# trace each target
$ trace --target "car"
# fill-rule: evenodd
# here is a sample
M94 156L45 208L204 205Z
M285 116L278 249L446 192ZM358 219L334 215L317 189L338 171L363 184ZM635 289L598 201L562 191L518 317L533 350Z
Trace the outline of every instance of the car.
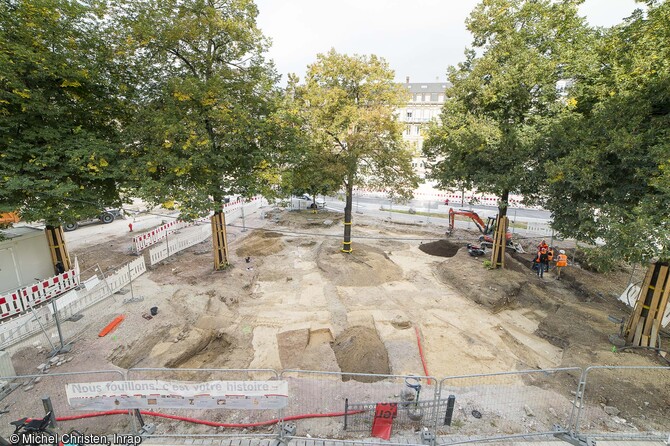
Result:
M117 218L124 218L122 211L119 209L106 209L97 217L82 220L75 222L71 222L63 224L63 230L66 232L74 231L83 225L87 225L93 223L100 222L104 224L108 224L113 222Z
M306 194L304 194L299 197L299 199L308 201L312 204L316 204L317 208L321 209L325 209L326 203L325 198L316 198L316 201L313 201L313 198Z

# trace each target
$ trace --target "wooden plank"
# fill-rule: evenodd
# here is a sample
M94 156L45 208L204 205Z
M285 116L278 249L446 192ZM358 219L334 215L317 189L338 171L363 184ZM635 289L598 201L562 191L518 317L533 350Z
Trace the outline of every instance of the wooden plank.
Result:
M667 286L668 266L662 265L659 269L659 273L656 281L653 285L654 287L654 291L651 303L650 303L643 332L643 336L650 336L651 331L655 316L658 310L659 302L664 290Z
M649 347L654 347L652 348L661 347L657 344L658 338L658 327L656 323L658 321L654 321L654 325L652 328L649 340Z
M633 342L637 326L639 322L648 291L656 266L655 264L650 264L641 287L639 296L634 308L633 312L627 323L625 331L627 335L627 340L629 343Z
M665 285L665 290L658 305L655 319L659 322L659 328L661 323L663 320L663 316L665 315L665 311L668 305L670 297L670 271L668 274L668 279Z
M642 333L643 326L645 321L645 317L640 317L639 322L636 327L635 333L633 339L633 345L637 346L640 345L640 344Z

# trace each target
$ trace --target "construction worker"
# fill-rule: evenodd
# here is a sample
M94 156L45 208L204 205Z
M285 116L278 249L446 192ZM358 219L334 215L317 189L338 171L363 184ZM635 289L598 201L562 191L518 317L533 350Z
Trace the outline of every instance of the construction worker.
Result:
M567 255L566 255L564 250L560 250L556 260L557 273L558 275L557 280L560 280L561 270L563 267L567 266Z
M548 272L549 270L549 265L551 261L552 263L554 256L554 248L552 247L548 247L547 253L548 255L548 263L547 261L545 272Z
M537 264L537 272L539 278L543 278L543 274L545 271L545 266L548 265L548 253L546 247L539 250L535 259L535 263Z
M538 252L542 250L543 249L548 249L548 244L547 246L546 240L542 240L538 246L537 247Z

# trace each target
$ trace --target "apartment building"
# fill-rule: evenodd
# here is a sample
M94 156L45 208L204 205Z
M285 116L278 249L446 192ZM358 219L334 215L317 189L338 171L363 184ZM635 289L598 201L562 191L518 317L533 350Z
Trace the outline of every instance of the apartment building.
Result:
M448 82L416 83L411 83L408 76L404 85L412 95L406 107L399 110L399 118L401 122L405 123L405 129L403 133L403 139L408 142L414 154L412 165L421 178L425 178L426 170L426 160L422 155L423 142L425 135L426 124L434 119L438 119L443 105L445 101L445 91L448 86Z

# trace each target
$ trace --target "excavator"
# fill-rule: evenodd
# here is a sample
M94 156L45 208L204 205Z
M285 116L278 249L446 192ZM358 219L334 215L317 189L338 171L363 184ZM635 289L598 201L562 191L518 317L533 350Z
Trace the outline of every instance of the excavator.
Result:
M496 226L497 216L492 217L488 216L486 224L479 215L474 211L463 209L455 210L451 207L449 210L449 225L447 235L450 235L453 231L455 223L455 216L460 215L468 217L475 223L475 225L482 234L479 239L481 246L487 248L491 248L493 245L493 236ZM508 230L506 234L507 247L523 253L523 250L519 244L514 244L512 240L512 234Z
M10 212L8 213L0 213L0 228L2 228L10 226L14 223L20 222L20 218L18 214L14 212Z

